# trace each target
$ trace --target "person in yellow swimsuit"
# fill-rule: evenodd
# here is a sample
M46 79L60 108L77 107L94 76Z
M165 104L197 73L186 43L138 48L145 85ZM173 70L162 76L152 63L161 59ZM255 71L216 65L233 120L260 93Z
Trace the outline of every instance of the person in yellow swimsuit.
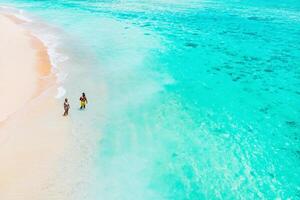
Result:
M87 98L86 97L85 93L82 93L82 95L79 100L80 100L80 109L85 109L86 105L88 102Z

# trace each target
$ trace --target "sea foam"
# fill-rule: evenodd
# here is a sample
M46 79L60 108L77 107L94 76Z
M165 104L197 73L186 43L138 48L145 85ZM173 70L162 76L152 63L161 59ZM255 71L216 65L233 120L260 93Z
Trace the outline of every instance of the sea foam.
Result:
M58 53L57 50L60 44L60 39L56 29L45 24L41 21L37 20L30 16L25 12L23 10L14 8L7 6L0 6L0 12L7 14L12 15L24 21L25 22L24 27L28 28L33 36L39 39L46 47L50 62L52 68L51 70L56 76L56 81L60 86L57 88L57 94L54 98L60 98L64 96L66 92L65 88L62 87L61 84L63 83L67 76L67 73L63 72L59 66L64 62L65 62L70 58L62 53Z
M59 99L63 97L65 95L66 91L62 86L61 86L57 88L57 96L56 94L55 98Z

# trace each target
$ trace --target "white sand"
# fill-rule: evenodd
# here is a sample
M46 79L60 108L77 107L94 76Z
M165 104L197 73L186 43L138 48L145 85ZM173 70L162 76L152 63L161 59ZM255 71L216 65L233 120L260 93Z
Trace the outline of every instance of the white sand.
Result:
M50 64L44 46L36 39L32 37L15 21L5 16L0 16L0 91L1 95L0 102L0 200L29 200L64 199L62 194L48 192L53 188L53 184L57 184L55 176L55 170L60 161L65 155L71 130L70 119L62 117L63 112L61 103L54 98L57 89L54 82L45 84L41 87L40 77L46 75L45 72L50 72L49 68ZM59 184L54 187L63 187ZM35 45L38 41L40 45Z
M0 102L0 121L5 119L11 114L25 105L26 102L30 100L33 95L35 91L37 86L36 53L31 48L30 38L28 37L22 29L6 17L0 15L0 25L1 29L0 34L0 88L1 95Z

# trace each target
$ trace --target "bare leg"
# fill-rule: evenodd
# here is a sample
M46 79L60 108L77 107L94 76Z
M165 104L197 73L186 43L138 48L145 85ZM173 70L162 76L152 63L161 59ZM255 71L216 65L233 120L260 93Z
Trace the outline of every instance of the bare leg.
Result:
M63 115L63 116L67 116L68 114L68 109L66 109Z

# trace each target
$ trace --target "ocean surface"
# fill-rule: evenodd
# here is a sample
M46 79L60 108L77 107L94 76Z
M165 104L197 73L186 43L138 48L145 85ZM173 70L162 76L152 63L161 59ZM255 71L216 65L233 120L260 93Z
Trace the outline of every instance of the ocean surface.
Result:
M1 10L8 10L34 23L28 25L48 46L54 72L58 74L59 93L57 97L69 97L71 101L71 116L82 152L90 158L88 168L93 171L93 179L88 183L78 183L78 188L73 191L69 199L92 200L159 200L246 199L300 199L300 0L294 0L25 0L0 0ZM85 92L90 102L86 111L80 112L76 109L81 92ZM90 141L96 141L96 147L89 147ZM82 166L87 165L83 159Z

